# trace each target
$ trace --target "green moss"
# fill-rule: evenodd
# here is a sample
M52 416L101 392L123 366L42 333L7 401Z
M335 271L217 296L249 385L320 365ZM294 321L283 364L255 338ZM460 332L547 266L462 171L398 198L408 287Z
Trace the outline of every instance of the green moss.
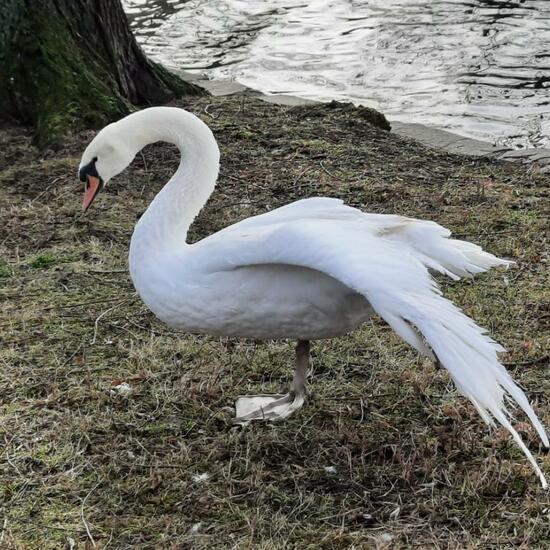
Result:
M0 62L2 57L2 52L6 51L21 17L23 13L23 0L3 0L0 4Z
M90 59L85 59L64 21L43 2L39 2L33 10L27 13L27 18L22 22L15 49L19 52L0 61L0 73L4 76L0 94L0 108L2 112L11 112L24 121L35 125L39 142L43 144L56 142L71 128L98 126L130 109L130 104L118 94L118 86L99 64ZM25 63L19 61L23 56Z
M69 32L57 18L46 17L41 20L41 50L45 65L37 67L35 77L48 80L50 84L50 92L45 96L36 98L38 110L34 113L38 135L47 140L49 136L57 136L64 133L68 127L81 127L98 126L119 115L128 112L131 106L115 92L117 85L99 66L90 65L89 60L83 59Z
M9 39L0 34L0 115L13 117L35 126L39 145L52 144L62 140L70 130L101 126L131 111L133 107L127 96L138 102L167 101L177 94L192 94L203 93L198 87L183 81L160 66L147 60L122 30L118 40L126 40L125 44L115 43L105 47L101 53L93 48L109 37L86 37L86 28L92 34L102 22L97 20L102 9L106 9L107 1L94 8L86 6L82 14L71 3L59 4L52 0L35 0L30 7L18 0L11 0L8 8L1 8L0 15L11 15ZM119 51L122 48L132 51L134 66L129 75L119 74L118 65L126 60ZM112 17L124 17L121 6L113 6ZM133 92L125 79L135 79Z

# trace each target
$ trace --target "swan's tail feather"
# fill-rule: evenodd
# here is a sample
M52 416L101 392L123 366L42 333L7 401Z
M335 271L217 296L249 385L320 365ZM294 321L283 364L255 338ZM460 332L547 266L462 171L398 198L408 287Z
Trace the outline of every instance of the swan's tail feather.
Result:
M417 246L418 251L421 255L421 261L430 269L443 273L455 280L484 272L493 267L500 266L509 266L515 262L501 259L485 251L479 246L463 241L451 239L444 239L438 238L437 240L433 239L432 242L421 241Z
M414 223L407 223L403 231L388 232L384 235L389 239L405 241L416 252L416 256L427 268L444 274L455 280L484 272L493 267L513 265L513 261L501 259L485 251L479 246L469 242L449 238L450 231L436 224L414 220Z
M535 470L544 488L548 488L545 477L532 455L510 422L510 415L505 406L505 396L510 397L527 415L541 439L544 446L549 447L548 436L522 390L513 380L499 360L496 354L504 349L487 336L484 330L477 325L458 308L448 300L438 295L415 295L409 294L398 297L392 296L376 296L371 302L374 307L399 335L421 352L429 356L434 354L442 365L451 375L459 391L470 399L484 420L492 426L495 419L508 430ZM426 344L419 337L414 338L412 326L421 334ZM426 345L434 352L426 354Z

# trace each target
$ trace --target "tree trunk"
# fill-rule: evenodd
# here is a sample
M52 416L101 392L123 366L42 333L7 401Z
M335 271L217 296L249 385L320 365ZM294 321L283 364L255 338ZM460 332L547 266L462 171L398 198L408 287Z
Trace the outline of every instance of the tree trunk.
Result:
M128 112L135 105L166 103L176 95L202 93L198 87L184 82L157 64L147 59L131 34L120 0L0 0L0 118L13 118L35 126L39 143L46 144L56 140L72 127L85 127L101 125Z

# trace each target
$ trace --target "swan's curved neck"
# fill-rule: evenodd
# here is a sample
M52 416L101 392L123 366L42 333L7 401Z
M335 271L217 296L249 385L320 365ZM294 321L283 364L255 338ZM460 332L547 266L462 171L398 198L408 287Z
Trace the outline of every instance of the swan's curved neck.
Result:
M149 108L120 122L131 122L124 132L129 138L129 146L138 151L148 144L160 141L165 141L175 144L181 152L181 161L176 172L155 198L136 225L130 245L130 259L145 256L143 262L160 252L186 246L186 237L189 227L208 199L214 189L219 169L219 150L214 137L207 125L190 113L177 108Z

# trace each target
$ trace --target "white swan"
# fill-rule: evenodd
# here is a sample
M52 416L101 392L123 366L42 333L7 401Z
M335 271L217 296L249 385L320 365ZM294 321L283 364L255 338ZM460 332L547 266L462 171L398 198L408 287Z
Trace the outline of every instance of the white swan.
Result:
M503 348L488 337L482 329L443 296L429 274L430 269L457 279L508 263L467 242L449 239L450 232L436 223L390 215L366 214L335 199L317 198L301 200L262 215L249 218L191 245L186 243L186 232L214 189L219 169L219 151L214 137L207 125L190 113L178 108L156 107L137 112L102 129L85 150L79 170L80 180L87 182L83 206L86 211L103 185L126 168L141 148L159 140L175 144L181 151L181 162L175 174L155 198L135 227L130 246L129 265L134 285L146 305L166 324L193 333L256 338L290 338L298 340L296 370L291 392L283 396L252 396L239 398L236 405L238 423L261 418L275 419L287 416L303 404L310 340L344 335L365 321L376 311L407 343L448 370L460 392L470 399L485 421L493 425L493 418L507 428L534 468L546 488L545 476L511 424L504 403L505 394L514 399L531 420L545 446L549 446L547 435L522 390L515 384L496 356Z

